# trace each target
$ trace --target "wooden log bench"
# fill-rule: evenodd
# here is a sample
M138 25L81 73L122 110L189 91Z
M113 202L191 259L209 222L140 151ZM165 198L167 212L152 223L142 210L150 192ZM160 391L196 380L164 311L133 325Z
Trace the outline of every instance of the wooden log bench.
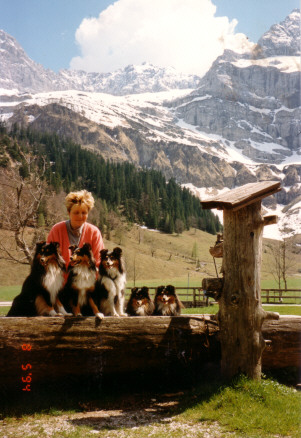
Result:
M31 390L35 384L53 383L74 378L79 382L82 377L105 379L109 376L126 375L130 373L141 373L152 374L173 371L173 373L200 373L206 364L211 363L220 364L219 326L212 315L184 315L177 317L107 317L100 321L92 317L70 317L0 318L0 395L12 390L24 391ZM263 338L269 342L263 353L263 368L299 367L301 354L301 316L281 316L279 320L266 320L263 325Z

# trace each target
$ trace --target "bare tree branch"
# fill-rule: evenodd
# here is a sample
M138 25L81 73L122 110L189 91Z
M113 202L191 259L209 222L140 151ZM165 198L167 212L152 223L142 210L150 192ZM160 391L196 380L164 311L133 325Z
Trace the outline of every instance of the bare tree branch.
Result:
M18 255L14 255L7 245L1 242L0 249L0 258L23 264L30 264L32 260L36 239L39 233L34 233L34 237L31 242L25 232L28 227L37 228L38 211L42 201L45 197L47 193L47 184L42 180L42 175L35 163L35 159L26 156L22 153L24 159L32 171L27 178L23 178L19 172L19 167L15 164L9 168L1 169L0 178L1 187L0 194L0 226L4 229L13 232L14 239ZM45 162L43 168L45 171Z

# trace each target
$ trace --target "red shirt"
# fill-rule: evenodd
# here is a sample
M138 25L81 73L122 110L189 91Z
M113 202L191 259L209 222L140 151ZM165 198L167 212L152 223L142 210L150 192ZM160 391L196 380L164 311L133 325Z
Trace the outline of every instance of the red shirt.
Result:
M99 266L100 262L100 250L104 248L102 236L100 230L95 226L87 222L83 225L83 229L78 247L82 247L84 243L90 243L97 267ZM67 268L70 261L71 250L70 252L69 248L70 244L68 235L67 228L65 220L54 225L50 231L47 240L48 243L52 241L55 242L59 242L62 255L66 263Z

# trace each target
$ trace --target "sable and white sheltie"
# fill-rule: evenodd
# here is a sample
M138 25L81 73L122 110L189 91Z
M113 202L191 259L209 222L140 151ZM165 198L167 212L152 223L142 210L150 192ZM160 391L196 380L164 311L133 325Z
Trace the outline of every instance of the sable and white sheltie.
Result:
M58 314L68 315L59 299L58 295L63 286L64 280L64 274L66 270L65 262L61 255L59 248L59 243L55 242L46 243L45 241L37 242L30 274L24 281L21 292L13 301L12 306L7 315L8 317L19 316L55 316Z
M94 315L101 320L104 316L99 310L96 304L97 300L95 292L95 287L97 272L96 264L92 252L90 243L85 243L82 247L70 246L71 252L70 262L68 268L68 278L64 287L59 296L64 305L67 310L71 310L74 316L90 316Z
M146 286L139 289L135 287L131 289L131 295L129 300L127 304L126 311L128 315L133 316L145 316L152 315L154 310L154 304L149 294L149 290Z
M122 249L116 246L111 253L106 248L100 251L101 260L99 268L99 276L96 284L97 294L99 301L99 307L105 316L128 316L124 312L125 287L126 283L126 277L125 264L122 255Z
M156 290L154 301L155 306L154 315L171 316L177 316L181 314L181 310L184 306L183 305L177 296L174 286L170 285L166 286L159 286Z

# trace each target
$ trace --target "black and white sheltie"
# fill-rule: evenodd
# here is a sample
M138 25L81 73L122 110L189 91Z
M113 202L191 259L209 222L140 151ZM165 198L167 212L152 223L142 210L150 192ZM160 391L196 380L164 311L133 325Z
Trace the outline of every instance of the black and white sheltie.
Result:
M122 255L122 249L116 246L111 253L107 248L100 251L101 260L99 268L99 275L96 286L99 303L99 307L105 316L127 316L124 312L125 287L126 285L126 275L125 264Z
M170 285L166 286L159 286L156 290L154 301L155 306L154 315L171 316L177 316L181 314L181 310L184 306L183 305L177 296L174 286Z
M149 290L146 286L139 289L135 287L131 289L131 295L129 300L127 304L126 311L128 315L133 316L145 316L152 315L154 310L154 304L149 294Z
M97 300L95 292L95 287L97 271L95 260L92 252L90 243L85 243L82 247L70 246L71 253L70 262L68 268L68 278L64 287L59 296L64 305L67 310L71 310L74 316L90 316L95 315L97 318L102 319L104 315L99 310L97 306Z
M48 243L44 242L37 242L30 274L24 281L21 292L13 301L12 306L7 315L8 317L19 316L55 316L58 314L68 315L60 301L58 295L63 286L66 269L64 260L61 255L59 248L59 243L53 242Z

